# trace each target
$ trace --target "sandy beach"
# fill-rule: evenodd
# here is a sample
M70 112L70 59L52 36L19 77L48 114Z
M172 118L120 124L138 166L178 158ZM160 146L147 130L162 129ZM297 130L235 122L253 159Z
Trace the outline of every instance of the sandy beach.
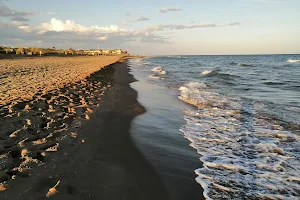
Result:
M81 56L76 57L34 57L16 58L2 59L0 63L0 105L5 105L14 102L29 100L38 93L45 94L49 91L63 86L70 83L74 83L85 78L92 73L99 70L105 66L112 64L119 60L119 56Z
M83 57L67 58L48 57L44 58L1 60L1 65L6 66L6 72L15 72L11 74L7 73L7 78L15 82L22 92L18 93L9 101L5 99L6 106L1 107L0 133L1 131L0 150L1 161L0 168L0 199L43 199L47 197L54 199L150 199L174 199L170 191L162 180L157 168L153 166L138 148L132 138L130 131L132 121L136 116L146 112L145 108L137 102L137 92L128 85L136 80L130 75L126 60L115 64L108 65L121 59L117 57ZM49 84L49 90L40 93L37 89L44 89L43 85L36 81L31 84L32 98L21 102L22 95L25 89L21 86L34 77L39 77L42 82L51 80L53 84ZM198 188L188 186L190 191L199 194ZM187 175L176 170L175 178ZM14 76L22 76L23 82L18 82ZM194 174L188 179L190 183L194 183ZM67 73L61 68L74 73ZM175 191L177 187L170 186Z
M6 106L1 106L0 151L1 162L0 171L0 187L1 191L6 191L14 180L30 177L34 173L32 170L36 167L43 166L50 155L63 149L63 144L65 140L76 139L78 134L77 132L84 122L89 120L91 115L95 109L99 107L105 92L112 86L111 82L111 78L107 72L110 68L99 71L104 67L119 60L121 57L71 57L65 58L57 57L32 58L14 59L1 60L1 66L6 66L2 72L8 81L2 85L2 95L4 95L4 91L14 91L10 98L4 98ZM91 73L98 71L96 78ZM7 199L13 199L17 196L12 195ZM23 94L27 94L27 98L23 98ZM16 191L12 189L11 191L15 194ZM15 89L9 89L12 85ZM81 143L86 142L81 139ZM26 88L30 88L28 92Z

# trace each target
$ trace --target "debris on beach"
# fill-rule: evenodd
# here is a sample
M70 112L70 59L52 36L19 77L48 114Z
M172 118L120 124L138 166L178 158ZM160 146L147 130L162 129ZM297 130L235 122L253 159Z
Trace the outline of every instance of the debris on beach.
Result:
M30 119L26 119L26 123L29 127L31 124L31 120Z
M88 113L93 113L93 110L89 108L87 108L86 111Z
M52 105L49 105L48 113L49 111L51 113L56 111L53 107Z
M90 120L90 119L89 115L85 114L85 118L86 120Z
M77 133L75 132L71 132L71 136L72 138L76 138L77 137Z
M8 187L6 183L0 183L0 191L5 191Z
M24 143L28 138L25 139L20 141L18 144L19 147L24 147Z
M48 149L45 150L48 152L54 152L58 151L59 143L55 143L57 144L53 146L48 148Z
M47 139L45 138L43 138L32 142L33 144L34 145L38 145L43 144L47 142Z
M57 192L58 194L58 190L55 188L59 185L60 181L60 180L53 186L55 187L50 188L47 193L46 196L46 197L50 197L56 194Z
M9 137L12 138L12 137L16 137L19 132L21 132L21 129L19 129L17 130L12 133L11 133Z

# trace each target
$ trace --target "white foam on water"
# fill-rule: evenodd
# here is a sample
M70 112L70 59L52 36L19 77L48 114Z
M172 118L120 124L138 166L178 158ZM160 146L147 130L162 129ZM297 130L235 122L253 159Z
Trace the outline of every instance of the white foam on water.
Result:
M159 80L163 80L164 78L153 75L149 75L148 78Z
M212 70L206 70L200 73L203 75L206 75L211 73L212 72L214 71Z
M198 109L184 111L184 117L187 123L180 130L191 143L190 145L197 150L200 155L200 159L203 163L203 167L195 170L195 172L198 176L195 180L203 187L205 199L299 199L300 193L300 136L286 129L278 124L274 121L267 120L259 116L256 111L260 107L248 101L236 98L230 98L213 92L209 92L207 87L204 83L190 82L179 88L180 92L179 98L188 103L195 105Z
M291 63L295 63L300 62L300 60L290 59L288 59L287 62Z
M169 58L186 58L188 57L182 56L166 56Z
M153 72L159 72L163 71L162 67L156 67L151 70Z
M166 74L166 70L165 72L162 67L156 67L151 70L151 71L162 75Z

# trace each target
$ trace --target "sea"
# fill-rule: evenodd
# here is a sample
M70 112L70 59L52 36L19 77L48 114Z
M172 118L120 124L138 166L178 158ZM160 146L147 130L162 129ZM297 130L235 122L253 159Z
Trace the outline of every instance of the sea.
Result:
M300 199L300 55L224 55L185 56L156 56L144 59L129 60L132 72L148 83L174 91L182 104L192 104L179 112L184 121L173 134L179 133L188 140L190 145L198 154L200 167L193 170L196 175L195 181L203 188L203 195L207 199Z

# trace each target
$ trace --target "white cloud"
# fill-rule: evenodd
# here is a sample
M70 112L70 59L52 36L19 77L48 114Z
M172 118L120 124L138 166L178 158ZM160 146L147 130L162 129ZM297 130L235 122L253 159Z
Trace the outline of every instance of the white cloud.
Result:
M163 13L172 12L176 11L180 11L183 9L179 8L169 7L171 8L161 8L157 10L158 12Z
M124 25L125 25L129 23L139 22L151 20L149 18L142 16L139 17L133 20L131 20L120 22Z
M73 46L71 47L79 48L92 47L97 41L105 48L109 48L127 44L131 42L140 43L170 43L174 37L176 37L175 33L181 30L190 29L208 28L239 25L240 23L236 22L227 24L214 24L208 23L196 24L161 24L153 26L147 26L143 28L133 29L127 29L121 28L115 25L105 26L85 26L70 20L63 21L55 18L53 18L47 23L43 23L37 26L33 25L25 24L22 22L9 23L0 21L0 38L3 38L1 43L7 43L16 44L11 38L20 38L24 41L23 45L26 43L38 45L45 47L49 46L55 46L63 48ZM37 42L39 41L44 41L41 43Z
M73 21L69 20L67 20L64 22L55 18L52 18L50 22L51 23L43 23L39 26L33 28L33 30L38 30L38 33L42 34L46 32L52 31L57 32L75 32L84 34L95 33L104 33L123 32L127 30L123 29L122 29L115 25L108 26L104 27L95 26L87 27L77 24Z
M30 27L29 26L25 26L21 25L22 26L18 26L18 28L26 32L31 32Z

